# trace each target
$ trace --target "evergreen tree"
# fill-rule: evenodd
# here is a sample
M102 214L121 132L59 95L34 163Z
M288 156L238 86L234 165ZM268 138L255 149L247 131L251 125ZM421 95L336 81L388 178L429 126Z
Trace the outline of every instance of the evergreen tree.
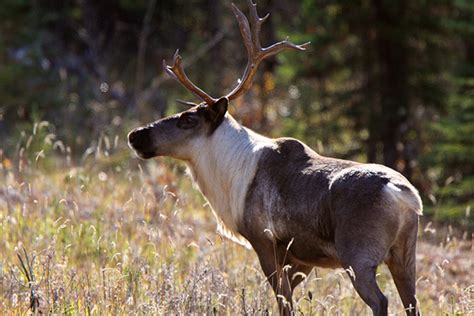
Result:
M448 1L434 3L422 1L346 1L304 0L299 28L311 35L312 48L311 55L305 62L301 58L290 67L299 67L299 75L307 83L311 81L307 97L302 100L301 120L308 123L306 128L318 134L319 121L315 116L326 116L333 126L330 130L342 137L351 129L350 136L344 139L353 143L349 147L351 155L364 152L368 162L379 162L401 171L411 178L420 152L419 138L425 118L421 113L430 112L430 109L442 109L447 96L446 75L451 66L451 35L444 22L450 15L452 10ZM335 136L322 137L323 142L334 142Z
M446 107L443 112L435 117L430 129L432 133L429 138L429 142L432 143L431 149L424 154L423 165L426 169L425 173L431 175L435 183L433 191L436 203L434 208L428 210L434 212L437 219L444 221L448 220L462 223L466 228L474 229L471 209L474 205L474 71L474 29L473 25L474 17L474 3L467 1L455 1L456 19L446 20L447 25L457 37L456 48L458 62L452 75L452 90Z

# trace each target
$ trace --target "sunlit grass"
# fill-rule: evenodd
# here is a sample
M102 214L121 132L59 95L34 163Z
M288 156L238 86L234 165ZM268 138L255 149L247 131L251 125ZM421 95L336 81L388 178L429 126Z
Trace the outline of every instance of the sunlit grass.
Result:
M276 308L273 294L260 269L254 253L219 237L215 231L215 222L203 199L193 187L182 166L165 159L145 163L134 158L122 143L107 154L95 154L85 158L82 163L75 165L68 159L66 151L58 157L52 153L40 154L26 150L14 158L3 157L0 172L0 295L0 313L25 314L36 308L44 313L71 314L199 314L276 314ZM419 243L417 295L424 315L473 314L474 275L472 245L467 241L450 237L440 244ZM343 270L316 269L298 289L294 296L299 315L353 315L366 314L370 311L356 294ZM391 314L403 314L403 309L386 267L379 268L378 281L389 300ZM434 230L422 227L421 239L433 239ZM31 264L27 274L23 268L18 255Z

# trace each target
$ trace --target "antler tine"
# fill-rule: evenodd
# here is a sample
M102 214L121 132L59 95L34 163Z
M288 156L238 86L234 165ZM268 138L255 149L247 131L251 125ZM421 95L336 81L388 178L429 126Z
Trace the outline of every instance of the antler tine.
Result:
M232 3L232 8L236 17L240 30L248 55L248 61L242 77L239 81L239 83L226 97L230 100L235 99L250 89L254 77L258 66L263 59L274 55L286 49L290 49L304 51L309 44L309 42L299 45L289 42L288 39L275 43L268 47L262 49L259 38L261 26L269 16L269 13L262 18L258 16L256 5L252 0L248 0L248 4L250 13L251 23L250 23L245 15Z
M254 51L254 47L252 44L252 39L253 37L251 33L251 30L249 22L245 15L232 3L232 8L239 26L240 31L248 54L249 60L251 59L256 52Z
M250 15L252 27L252 38L255 48L261 48L261 46L259 36L261 26L267 19L270 15L268 12L264 17L260 18L258 15L256 2L255 4L252 0L248 0L248 4Z
M176 100L177 103L191 107L193 107L199 105L199 104L193 102L177 99Z
M187 76L184 71L182 63L182 58L179 54L179 50L176 51L173 57L173 65L171 66L167 65L165 60L163 60L163 67L165 71L168 75L182 84L183 86L197 97L205 102L209 105L214 104L217 100L213 98L194 84Z
M309 46L310 42L303 43L298 45L288 41L288 39L284 39L286 40L275 43L268 47L262 49L263 56L261 58L263 59L267 57L272 56L286 49L290 49L302 51L305 51L307 46Z

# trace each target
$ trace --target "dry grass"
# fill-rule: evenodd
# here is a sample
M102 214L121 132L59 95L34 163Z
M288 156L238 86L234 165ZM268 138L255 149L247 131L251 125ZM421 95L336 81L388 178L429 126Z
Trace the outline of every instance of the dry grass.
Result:
M138 164L137 160L128 157L129 151L123 150L110 155L97 154L88 158L81 166L74 166L66 159L46 159L34 154L28 159L26 154L14 162L3 157L0 173L0 235L0 314L25 314L35 309L44 313L71 314L181 314L225 314L275 314L276 309L273 294L260 270L254 253L216 235L214 219L180 166L164 160ZM467 315L474 312L473 298L474 286L472 246L469 242L450 237L439 246L420 241L418 261L418 295L424 315ZM351 315L368 314L368 309L356 294L343 271L316 269L296 291L298 314L311 315ZM386 267L380 267L378 280L388 298L392 314L403 314L402 307ZM428 228L423 235L433 234Z

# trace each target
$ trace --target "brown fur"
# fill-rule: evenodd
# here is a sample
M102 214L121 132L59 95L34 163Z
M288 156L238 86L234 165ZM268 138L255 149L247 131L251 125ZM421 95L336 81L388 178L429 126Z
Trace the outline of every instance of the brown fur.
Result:
M257 172L247 194L244 219L238 231L248 239L257 253L263 269L273 286L276 294L284 296L288 304L279 299L280 313L291 314L291 293L302 278L291 280L296 272L309 273L313 266L332 267L344 267L356 275L351 278L358 293L371 308L375 315L386 315L388 302L375 282L375 269L381 262L386 261L394 278L405 307L416 307L415 290L415 249L419 210L404 210L387 195L384 189L390 181L397 182L407 195L416 195L408 181L396 172L383 166L362 164L320 156L299 141L292 139L278 139L278 149L269 149L261 156ZM292 265L286 273L282 267L286 265Z

